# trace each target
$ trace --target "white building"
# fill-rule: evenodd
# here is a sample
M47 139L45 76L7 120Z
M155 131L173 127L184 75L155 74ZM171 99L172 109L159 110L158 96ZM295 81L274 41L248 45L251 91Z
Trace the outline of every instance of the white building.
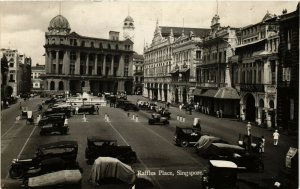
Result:
M36 66L33 66L31 70L32 70L31 74L32 86L32 90L33 92L37 92L43 90L44 86L43 85L42 78L41 80L40 76L45 74L45 65L42 65L36 64Z

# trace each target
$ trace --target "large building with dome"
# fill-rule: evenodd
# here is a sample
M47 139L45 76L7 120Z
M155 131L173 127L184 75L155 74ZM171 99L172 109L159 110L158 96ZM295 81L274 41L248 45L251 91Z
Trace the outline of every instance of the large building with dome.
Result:
M67 93L74 94L82 92L90 92L94 94L101 92L110 92L125 91L130 95L133 87L133 47L134 25L133 19L129 16L124 19L123 32L124 38L120 39L119 32L113 31L109 31L109 39L105 39L92 37L82 36L75 32L71 32L71 28L67 19L63 15L58 15L50 21L48 30L45 34L45 75L43 76L45 92L52 94L58 93Z

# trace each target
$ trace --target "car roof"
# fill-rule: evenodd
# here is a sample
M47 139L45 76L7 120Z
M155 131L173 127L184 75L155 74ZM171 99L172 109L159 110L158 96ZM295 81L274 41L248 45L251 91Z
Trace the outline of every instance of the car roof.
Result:
M227 148L239 150L243 150L245 149L237 145L228 144L220 143L213 143L211 144L220 148Z
M76 146L74 147L78 147L78 145L77 141L58 141L60 142L55 142L41 145L37 148L40 149L47 149L51 148L64 147L69 147L67 146L71 147L69 146L73 147Z
M100 136L88 136L87 139L88 141L92 141L96 142L97 140L97 142L104 141L117 141L115 138L110 135L104 135Z
M237 168L237 166L234 162L230 161L222 160L210 160L211 165L215 167L224 168Z

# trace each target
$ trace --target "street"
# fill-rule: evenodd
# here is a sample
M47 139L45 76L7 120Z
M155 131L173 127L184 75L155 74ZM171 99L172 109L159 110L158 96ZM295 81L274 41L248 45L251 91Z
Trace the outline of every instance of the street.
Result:
M200 117L202 130L216 136L221 137L231 143L236 144L238 137L238 133L246 133L246 124L232 119L217 118L194 112L191 116L175 107L170 107L171 116L170 125L163 126L159 125L148 126L148 120L150 113L146 111L130 112L130 118L122 109L110 107L100 107L99 115L86 115L87 122L83 122L83 115L74 115L69 120L70 131L68 135L39 136L39 128L32 125L26 125L25 120L16 121L15 117L20 113L19 106L20 105L16 104L2 112L1 137L1 172L2 188L20 188L22 182L8 178L8 172L12 159L17 157L22 154L24 155L33 154L38 145L45 144L56 141L71 140L77 141L79 145L79 149L77 159L80 165L83 169L83 174L82 189L97 188L88 182L89 173L92 165L87 165L84 155L87 140L87 136L110 135L116 139L119 145L130 145L139 157L137 163L132 164L133 169L139 174L144 174L152 178L155 188L201 188L201 172L206 168L208 160L197 155L192 147L184 148L174 145L173 137L175 130L175 126L184 124L176 121L176 115L183 115L186 119L184 125L191 126L193 122L194 117ZM265 169L264 173L243 173L239 174L239 179L246 181L240 183L240 188L255 188L264 186L266 180L276 176L279 170L284 163L286 154L290 146L296 146L297 140L281 134L278 147L273 146L272 131L252 126L252 135L259 136L263 135L266 139L266 144L264 157ZM36 97L22 103L23 106L27 106L30 110L37 111L37 105L44 99ZM144 99L140 96L128 96L128 100L135 102L139 99ZM123 187L123 185L106 185L99 188L118 188ZM138 121L130 119L133 114L138 115L139 119ZM104 117L105 112L110 118L110 122L105 122ZM196 174L192 176L187 174Z

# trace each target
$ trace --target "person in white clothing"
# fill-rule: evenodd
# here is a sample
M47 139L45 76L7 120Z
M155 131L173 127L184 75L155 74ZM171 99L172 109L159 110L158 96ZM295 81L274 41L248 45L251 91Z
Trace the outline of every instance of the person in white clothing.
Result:
M278 130L275 130L274 134L273 132L274 146L277 146L278 144L278 142L280 134L279 135Z
M251 123L249 121L247 125L246 124L247 132L248 137L251 133Z

